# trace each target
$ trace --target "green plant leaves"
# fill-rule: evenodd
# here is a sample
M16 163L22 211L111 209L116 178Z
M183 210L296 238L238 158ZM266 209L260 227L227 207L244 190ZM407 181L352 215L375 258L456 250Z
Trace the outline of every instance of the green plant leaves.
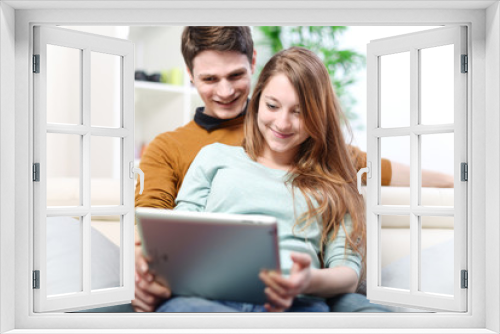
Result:
M341 26L260 26L256 28L261 32L262 38L258 45L267 48L271 55L291 46L297 46L304 47L316 53L324 63L330 75L331 81L336 93L340 100L347 118L352 121L356 118L356 114L350 111L357 101L349 92L346 88L356 82L356 70L365 66L365 56L353 50L347 49L342 49L339 45L340 36L347 31L348 27ZM256 70L260 73L260 68Z

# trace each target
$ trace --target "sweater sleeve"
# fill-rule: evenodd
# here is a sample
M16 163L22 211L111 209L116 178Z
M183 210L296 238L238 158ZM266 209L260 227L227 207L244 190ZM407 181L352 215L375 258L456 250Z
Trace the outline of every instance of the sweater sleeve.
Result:
M188 170L183 181L182 186L175 201L176 205L174 210L187 211L205 211L207 200L211 190L213 177L216 172L216 167L213 165L217 157L212 154L213 148L212 150L213 145L209 145L201 150L200 151L193 161Z
M357 171L367 166L367 153L362 151L358 148L353 146L349 146L351 154L351 158L355 165ZM391 161L387 159L381 158L381 180L382 186L389 186L391 182L392 176L392 168ZM366 172L362 177L362 183L366 185Z
M135 207L151 207L171 209L174 207L174 202L177 195L177 183L179 182L177 157L179 153L176 146L169 141L168 137L162 136L158 136L149 144L141 159L140 168L145 173L144 188L143 194L139 195L139 182L136 187L135 198Z
M346 233L341 225L335 239L327 244L324 250L324 268L331 268L341 266L349 267L355 270L359 278L362 267L362 259L360 255L349 247L346 243ZM345 215L344 220L344 225L348 234L352 229L352 224L350 215ZM329 237L330 238L333 231L331 231Z

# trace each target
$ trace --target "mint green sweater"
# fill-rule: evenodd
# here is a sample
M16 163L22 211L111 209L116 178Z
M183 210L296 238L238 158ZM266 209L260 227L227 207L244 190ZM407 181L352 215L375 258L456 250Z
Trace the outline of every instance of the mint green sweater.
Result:
M293 227L298 217L307 210L307 205L304 197L299 190L295 190L295 202L292 196L291 188L284 183L287 178L287 171L272 169L250 159L241 146L237 147L216 143L204 147L198 154L189 168L176 200L175 210L218 212L244 214L260 214L273 216L277 218L280 250L281 272L287 276L293 263L290 257L290 252L300 252L309 254L312 259L312 268L321 268L320 257L321 223L320 219L304 230L299 226ZM346 266L355 270L359 276L361 268L361 257L347 247L345 251L345 233L341 227L337 236L332 242L324 246L324 268L330 268L340 266ZM350 215L346 215L344 219L348 232L352 226Z

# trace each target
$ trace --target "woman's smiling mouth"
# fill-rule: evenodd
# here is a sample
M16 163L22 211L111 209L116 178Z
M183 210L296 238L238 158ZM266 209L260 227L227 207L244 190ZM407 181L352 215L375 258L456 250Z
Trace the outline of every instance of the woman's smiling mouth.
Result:
M290 137L294 134L288 134L279 132L272 129L271 130L275 136L281 139L285 139Z

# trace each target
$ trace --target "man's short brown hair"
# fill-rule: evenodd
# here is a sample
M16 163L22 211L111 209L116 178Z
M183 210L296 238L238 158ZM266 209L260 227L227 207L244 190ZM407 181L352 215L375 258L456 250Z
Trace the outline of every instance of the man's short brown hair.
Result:
M250 63L252 63L253 53L253 42L250 28L245 26L188 26L184 28L182 35L181 50L186 64L191 73L193 73L193 60L199 53L206 50L223 51L236 51L246 55Z

